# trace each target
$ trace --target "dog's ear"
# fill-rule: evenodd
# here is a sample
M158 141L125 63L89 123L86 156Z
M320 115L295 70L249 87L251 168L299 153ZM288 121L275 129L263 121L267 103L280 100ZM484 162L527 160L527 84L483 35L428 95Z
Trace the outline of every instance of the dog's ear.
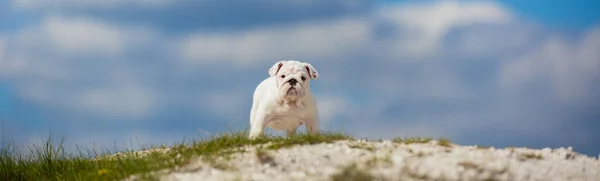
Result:
M277 62L270 68L268 72L270 76L272 76L276 75L282 66L283 66L284 62L285 61L279 61Z
M308 73L310 78L313 80L316 80L319 76L318 72L312 65L308 63L304 63L304 66Z

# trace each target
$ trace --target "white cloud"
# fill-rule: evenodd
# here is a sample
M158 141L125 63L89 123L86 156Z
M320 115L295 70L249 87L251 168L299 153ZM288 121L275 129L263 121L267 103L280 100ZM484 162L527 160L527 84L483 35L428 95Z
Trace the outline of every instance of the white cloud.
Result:
M21 32L15 34L6 41L10 51L5 54L0 62L0 76L7 77L14 83L18 96L37 104L45 106L59 107L78 113L90 113L109 117L126 118L138 118L152 114L151 110L158 104L158 97L154 92L156 88L139 84L149 75L126 63L132 58L126 58L129 52L138 48L142 48L156 38L152 30L144 27L128 26L120 26L103 22L97 19L82 17L68 17L51 14L37 25L24 28Z
M600 26L597 26L589 31L585 36L579 45L578 56L579 62L580 60L581 67L586 69L590 74L594 75L598 75L600 70L600 51L597 50L600 49Z
M259 62L300 57L304 59L315 59L319 61L333 59L340 59L355 52L379 52L376 47L384 49L384 53L379 56L410 56L419 58L434 54L443 39L452 28L461 27L479 23L487 23L498 24L511 22L513 17L507 10L498 4L490 2L465 3L444 1L432 4L413 4L383 7L373 12L375 16L361 17L348 17L324 21L312 22L289 25L277 25L237 32L210 33L198 32L184 37L174 45L173 51L187 63L193 65L204 66L220 62L227 62L237 66L251 66ZM401 38L389 38L382 41L373 39L373 29L378 22L385 22L395 25Z
M74 95L74 106L80 107L95 114L106 115L110 115L111 117L130 118L138 118L149 115L157 101L156 100L157 95L153 93L152 88L125 84L127 85L105 86L99 89L89 89Z
M528 48L528 44L535 42L537 36L545 36L539 33L544 31L538 27L534 27L528 24L521 22L514 22L514 23L494 25L495 26L476 26L467 28L463 28L459 30L458 38L449 45L445 45L444 53L452 55L487 60L504 57L509 57L514 55L515 53Z
M549 81L560 98L564 100L578 100L583 99L592 94L590 84L600 76L600 53L596 50L600 49L600 28L597 27L591 30L578 42L574 44L567 43L563 38L557 35L548 37L530 52L522 56L507 61L502 70L499 82L507 92L517 91L528 88L528 84L535 83L541 81Z
M21 32L18 37L17 43L24 48L38 48L45 49L54 53L65 54L117 55L123 53L128 46L139 44L152 39L156 35L148 29L143 27L126 27L110 24L93 18L83 17L68 17L61 15L50 15L44 19L39 26L31 27Z
M139 26L120 26L104 22L97 19L85 17L68 17L60 15L50 15L44 19L37 25L25 27L19 32L5 39L5 46L11 50L5 54L3 59L0 63L0 74L12 76L34 75L46 78L63 78L73 77L67 67L74 56L81 60L75 60L73 61L91 60L89 59L107 61L119 59L115 57L122 56L129 51L128 48L134 48L146 45L156 40L157 36L151 29Z
M395 51L402 56L416 57L418 58L429 55L435 51L441 43L443 37L453 28L480 23L492 23L494 24L510 22L513 18L510 12L499 4L492 2L469 2L447 1L440 1L435 3L401 4L396 6L381 8L379 15L382 19L397 23L398 26L406 31L406 35L402 35L403 39L391 47L391 51Z
M168 0L12 0L12 6L18 9L31 10L41 9L56 8L83 8L81 7L90 8L111 8L121 6L141 6L156 7L166 5L172 2Z
M251 101L251 92L246 93L239 91L229 90L227 91L222 91L210 93L205 93L199 96L195 101L197 102L198 108L207 111L211 114L222 117L227 118L236 118L241 115L246 116L250 111L250 107L244 107L246 101Z
M335 116L343 115L347 112L353 112L355 106L350 102L340 96L326 95L315 95L317 100L317 105L319 109L319 116L321 123L325 125L334 120Z
M2 65L3 60L4 62L5 56L4 58L6 46L6 38L4 38L0 33L0 65Z
M17 96L36 104L46 107L53 107L60 110L68 110L69 114L100 115L109 119L115 118L124 119L136 119L145 118L152 115L160 103L162 97L157 93L156 87L141 84L140 82L144 82L144 73L136 70L105 70L105 77L100 78L92 74L87 74L83 72L71 73L60 78L50 77L42 77L46 74L53 74L51 69L46 69L42 68L39 70L48 70L48 73L21 75L15 83ZM93 85L82 83L71 83L83 79L89 80L94 79L102 81ZM61 69L68 69L72 67L67 65Z
M419 70L411 74L403 73L399 71L393 71L394 69L381 69L384 71L378 71L374 70L370 73L363 76L360 81L355 83L360 85L371 92L376 93L381 96L400 97L406 95L410 95L410 98L419 99L457 99L466 98L473 95L473 93L467 89L462 81L458 76L456 71L448 67L441 66L437 64L420 64L418 65L409 65L415 70ZM337 82L342 81L343 77L341 80L334 80Z
M246 66L253 65L258 62L269 62L282 59L287 59L295 57L324 57L333 58L337 55L343 54L346 52L356 50L368 43L370 32L369 26L367 21L360 19L337 19L333 21L312 22L294 25L277 26L273 26L233 33L207 33L199 32L185 37L173 47L175 52L189 64L204 65L220 62L226 62L231 63L237 66Z
M121 52L123 49L122 39L127 37L122 35L118 29L97 21L90 19L84 19L80 18L74 19L66 19L62 17L49 17L39 29L46 30L43 32L47 37L54 47L58 48L61 51L68 53L80 52L85 53L92 51L98 51L98 53L104 53L113 54Z
M456 112L449 114L433 114L424 116L412 117L411 116L391 117L385 115L386 110L390 104L396 103L403 100L392 98L385 99L372 99L357 105L353 105L347 110L339 114L344 116L345 120L335 120L340 128L335 128L351 133L357 137L367 137L370 139L379 139L377 138L390 139L397 136L403 137L408 136L441 137L456 138L466 130L480 127L483 125L473 121L476 116L484 114L477 112L466 113L460 112ZM342 100L342 102L347 102L347 100Z

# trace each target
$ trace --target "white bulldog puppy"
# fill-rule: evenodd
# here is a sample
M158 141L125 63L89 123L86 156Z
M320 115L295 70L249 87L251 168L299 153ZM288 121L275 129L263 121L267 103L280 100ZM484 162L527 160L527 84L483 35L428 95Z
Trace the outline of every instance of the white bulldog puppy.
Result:
M308 133L314 135L319 133L319 121L316 101L310 90L310 80L316 80L319 75L315 68L311 64L293 60L284 60L276 62L268 71L270 76L264 80L256 87L253 97L253 102L250 114L250 127L249 138L254 139L260 136L264 136L264 129L267 126L275 130L286 130L286 138L295 135L298 127L304 124Z

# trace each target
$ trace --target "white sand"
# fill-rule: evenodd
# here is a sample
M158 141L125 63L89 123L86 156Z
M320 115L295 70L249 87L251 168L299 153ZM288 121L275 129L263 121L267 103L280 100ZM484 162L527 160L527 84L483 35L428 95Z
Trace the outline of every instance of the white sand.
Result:
M389 141L378 142L364 141L341 141L311 145L298 145L277 150L266 150L267 156L260 159L256 153L256 147L246 147L245 152L233 154L231 160L217 159L218 165L207 163L199 159L188 165L155 173L160 175L161 180L177 180L186 181L197 180L210 181L233 180L275 180L279 181L298 180L331 180L332 175L340 173L342 169L354 163L358 165L359 170L365 170L377 180L479 180L522 181L537 180L542 181L565 180L600 181L600 160L573 152L570 148L544 149L510 148L499 149L468 146L453 145L446 147L438 145L436 141L424 144L400 144Z

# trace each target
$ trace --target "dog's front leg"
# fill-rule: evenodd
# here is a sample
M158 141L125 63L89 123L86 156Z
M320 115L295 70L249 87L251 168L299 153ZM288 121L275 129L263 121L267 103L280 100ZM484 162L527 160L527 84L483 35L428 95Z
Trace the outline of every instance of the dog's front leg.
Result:
M307 131L309 135L318 135L319 133L319 129L318 120L319 122L318 118L310 118L312 119L308 119L305 123L305 126Z
M264 136L264 131L266 124L268 120L268 116L265 113L265 112L259 109L254 116L255 116L251 123L251 126L249 134L249 139L255 139L260 136Z

